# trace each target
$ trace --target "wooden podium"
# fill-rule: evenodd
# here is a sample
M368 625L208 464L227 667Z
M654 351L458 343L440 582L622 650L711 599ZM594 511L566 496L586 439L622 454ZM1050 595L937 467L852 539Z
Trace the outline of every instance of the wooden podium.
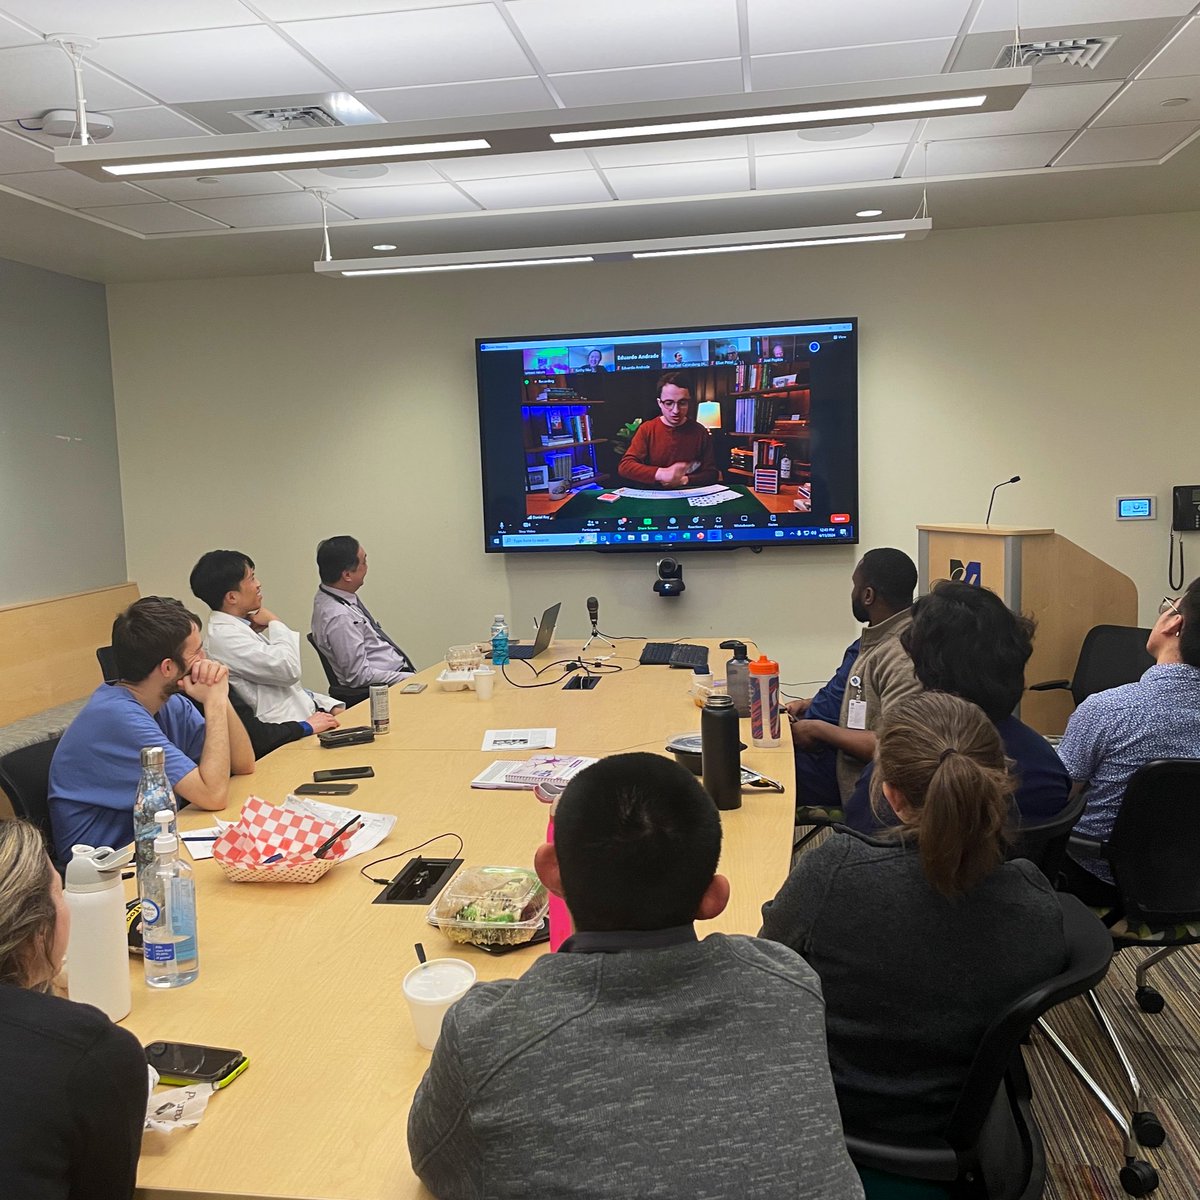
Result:
M944 524L918 524L919 591L924 594L939 579L960 579L995 591L1009 607L1032 617L1037 623L1033 653L1025 671L1027 684L1072 676L1086 631L1098 624L1137 625L1137 589L1130 578L1049 528ZM1043 734L1061 734L1073 707L1069 692L1059 690L1048 692L1026 692L1020 710L1021 719Z

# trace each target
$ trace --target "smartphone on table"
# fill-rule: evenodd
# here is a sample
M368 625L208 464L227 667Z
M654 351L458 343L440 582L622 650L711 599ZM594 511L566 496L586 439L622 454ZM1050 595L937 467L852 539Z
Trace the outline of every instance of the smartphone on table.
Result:
M144 1047L147 1062L157 1071L162 1083L182 1085L195 1082L209 1082L216 1088L225 1087L248 1067L248 1060L242 1051L178 1042L153 1042Z

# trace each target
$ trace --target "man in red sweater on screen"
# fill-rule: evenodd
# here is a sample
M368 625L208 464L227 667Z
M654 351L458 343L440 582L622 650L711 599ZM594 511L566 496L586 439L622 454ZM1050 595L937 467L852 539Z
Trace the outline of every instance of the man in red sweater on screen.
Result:
M658 382L657 401L661 415L643 423L637 430L617 470L621 477L643 487L673 489L711 484L719 480L710 433L691 417L692 399L689 377L679 371L661 375Z

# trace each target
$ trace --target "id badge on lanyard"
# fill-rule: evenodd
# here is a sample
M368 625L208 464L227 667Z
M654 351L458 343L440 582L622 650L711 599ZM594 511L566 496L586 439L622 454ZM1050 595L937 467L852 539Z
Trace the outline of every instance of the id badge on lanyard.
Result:
M862 697L862 678L858 675L852 675L848 681L851 687L857 690L857 697L853 697L848 701L847 718L847 728L853 730L866 730L867 703Z

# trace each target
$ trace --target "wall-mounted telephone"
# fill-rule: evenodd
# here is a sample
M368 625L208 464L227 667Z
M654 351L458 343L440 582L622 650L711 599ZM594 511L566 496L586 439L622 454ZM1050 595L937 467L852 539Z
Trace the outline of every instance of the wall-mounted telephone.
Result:
M1200 484L1173 487L1172 530L1182 532L1200 531Z
M1200 484L1175 486L1172 490L1172 520L1168 578L1170 587L1174 590L1184 587L1185 577L1183 554L1183 539L1179 539L1179 572L1177 581L1175 574L1175 533L1200 532Z

